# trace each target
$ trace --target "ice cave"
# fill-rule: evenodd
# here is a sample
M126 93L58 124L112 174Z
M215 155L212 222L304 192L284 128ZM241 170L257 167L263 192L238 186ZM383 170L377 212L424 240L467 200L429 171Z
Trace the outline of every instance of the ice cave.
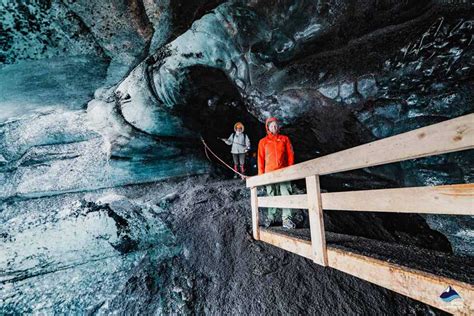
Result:
M474 2L462 0L100 0L0 0L0 315L384 315L474 315L474 39ZM465 123L454 139L456 150L432 150L433 156L421 155L318 174L316 200L321 201L306 209L292 208L292 226L270 220L269 207L257 207L270 190L248 184L298 169L300 176L287 184L293 195L274 199L289 205L312 195L304 165L323 157L427 128L442 136L458 118ZM364 192L418 188L423 191L449 187L464 191L434 198L436 206L446 199L448 211L404 211L400 197L388 201L392 210L351 211L341 208L325 209L324 198L347 192ZM235 141L235 122L242 122L250 142L240 157L245 157L245 169L234 169L245 176L234 176L232 149L221 139ZM277 153L277 141L291 141L282 165L258 175L260 166L272 157L261 140L270 137ZM311 259L316 233L322 234L323 256L330 255L327 267ZM444 140L420 132L413 151L424 150L425 141L442 148ZM361 258L380 263L380 270L364 269L355 262ZM395 149L386 146L387 155L404 155L405 143ZM268 129L267 118L278 117L278 132ZM357 203L376 205L369 193ZM359 156L346 154L340 163L349 164ZM426 201L422 192L412 200ZM303 248L311 253L305 257L300 254ZM275 214L285 216L279 207Z

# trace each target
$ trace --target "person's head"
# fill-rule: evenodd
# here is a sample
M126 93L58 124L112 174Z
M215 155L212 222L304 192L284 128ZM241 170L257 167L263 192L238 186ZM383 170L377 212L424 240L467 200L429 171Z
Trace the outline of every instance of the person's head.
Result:
M276 134L278 134L279 130L279 125L277 121L273 121L269 123L268 128L271 133L275 135Z
M274 135L276 135L279 133L280 127L279 123L277 118L273 117L270 118L266 120L266 128L268 133L270 133Z
M240 122L238 122L234 124L234 131L237 133L242 133L244 130L244 125Z

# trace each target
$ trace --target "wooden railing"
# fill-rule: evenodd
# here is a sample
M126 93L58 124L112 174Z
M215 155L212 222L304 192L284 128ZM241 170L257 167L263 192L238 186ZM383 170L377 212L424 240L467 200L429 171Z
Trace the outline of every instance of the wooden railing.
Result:
M474 183L465 184L391 189L320 193L319 176L446 153L460 151L474 148L474 113L464 116L356 147L301 163L265 174L248 178L245 185L251 189L252 222L254 238L306 257L323 266L330 266L452 313L468 313L474 310L474 287L470 284L444 278L370 258L335 249L327 249L326 245L323 216L323 210L365 211L378 212L417 213L460 215L474 215ZM307 209L309 215L311 242L261 229L259 225L259 207L269 207ZM257 197L257 186L289 181L306 178L306 194L286 196ZM463 303L446 303L439 299L439 295L447 285L455 286L463 299ZM410 284L421 291L409 291Z

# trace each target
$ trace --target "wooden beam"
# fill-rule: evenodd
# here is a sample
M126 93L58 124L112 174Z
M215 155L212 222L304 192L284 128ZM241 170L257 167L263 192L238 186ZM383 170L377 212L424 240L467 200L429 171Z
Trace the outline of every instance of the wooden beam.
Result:
M319 176L311 176L306 178L307 201L308 205L308 210L310 225L312 248L315 262L326 267L328 263L326 248L325 232L324 225L323 210L321 202L321 198Z
M382 212L411 213L446 214L455 215L474 215L474 184L464 184L440 186L400 188L394 189L368 190L327 193L321 193L323 209L330 210L359 211ZM308 202L306 193L301 195L258 197L258 203L259 207L267 207L301 209L308 209Z
M405 160L458 151L474 148L474 114L470 114L460 117L380 140L301 163L261 175L247 178L246 184L248 188L267 184L300 179L316 174L321 175L340 172L391 163Z
M462 184L458 185L454 185L423 187L356 191L329 193L322 193L322 205L325 210L362 211L381 212L418 213L460 215L474 215L474 184Z
M259 207L274 208L280 208L303 209L307 209L308 207L307 197L306 194L299 194L301 195L279 196L274 196L258 197L258 203Z
M474 286L460 281L435 275L430 273L402 266L392 263L353 253L330 247L327 248L328 260L328 265L333 268L414 299L435 307L450 313L464 315L474 315ZM311 242L262 229L261 234L261 240L288 251L313 260ZM457 299L449 303L443 301L438 297L448 286L452 286L460 295L462 299Z
M259 240L260 238L259 216L258 200L257 191L257 187L253 187L250 191L251 191L251 199L252 219L252 227L253 237L255 240Z
M452 279L443 277L380 260L332 248L328 250L328 254L329 266L367 281L414 299L435 307L450 313L465 315L473 315L474 311L474 287L469 284ZM448 303L441 300L439 296L449 286L453 287L463 299L458 299Z
M293 237L269 231L269 230L262 228L260 231L260 240L285 250L312 260L314 259L311 246L311 242L303 240Z

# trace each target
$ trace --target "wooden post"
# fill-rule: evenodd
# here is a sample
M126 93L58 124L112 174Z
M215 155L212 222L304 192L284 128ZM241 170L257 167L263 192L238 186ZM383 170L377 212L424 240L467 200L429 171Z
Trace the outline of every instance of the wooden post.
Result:
M260 238L259 215L258 202L257 191L257 187L253 187L250 189L251 197L252 218L252 225L253 237L255 240L259 240Z
M306 177L306 184L310 225L311 238L312 250L314 257L313 261L321 265L326 266L328 265L327 252L326 247L325 234L323 212L321 201L320 184L318 175Z

